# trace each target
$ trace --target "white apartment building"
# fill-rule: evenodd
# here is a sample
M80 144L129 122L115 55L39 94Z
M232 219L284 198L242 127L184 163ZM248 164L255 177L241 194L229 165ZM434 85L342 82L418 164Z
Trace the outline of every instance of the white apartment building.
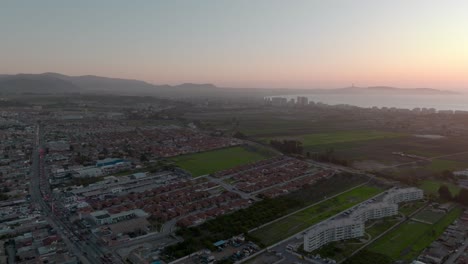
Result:
M399 189L392 189L388 191L383 199L384 202L393 203L398 203L410 201L419 200L423 198L424 194L423 190L413 187L409 188Z
M411 187L403 189L392 189L386 192L377 198L363 203L347 211L337 219L326 220L316 225L306 232L304 236L304 251L311 252L331 242L360 237L364 236L365 230L365 222L369 220L382 218L392 216L398 214L398 203L403 202L418 200L423 198L423 190Z
M349 218L344 218L342 219L332 220L324 222L315 226L310 230L307 233L304 238L304 249L309 252L319 248L333 241L337 241L355 238L364 236L365 226L363 221L356 220Z
M398 204L395 203L379 202L377 203L373 203L365 205L359 207L350 214L350 217L356 220L366 222L367 220L378 219L391 216L398 214Z

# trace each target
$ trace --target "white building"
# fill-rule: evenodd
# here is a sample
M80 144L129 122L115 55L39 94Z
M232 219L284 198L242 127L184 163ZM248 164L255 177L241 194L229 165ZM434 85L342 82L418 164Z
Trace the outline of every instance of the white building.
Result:
M359 207L354 211L350 215L351 218L361 221L366 222L367 220L378 219L391 216L398 214L398 204L393 203L381 202L373 203L364 205Z
M399 189L392 189L386 192L386 194L383 199L384 202L393 203L398 203L412 201L423 199L424 194L423 190L413 187L409 188Z
M111 224L123 221L134 218L144 217L148 217L149 215L144 211L140 209L135 209L133 210L125 211L115 214L110 214L107 210L103 210L97 211L90 213L90 217L97 225Z
M337 241L355 238L364 236L365 226L363 221L356 220L349 218L344 218L342 219L332 220L323 222L317 225L310 229L304 237L304 249L309 252L317 249L333 241Z
M456 176L468 176L468 170L464 170L460 171L455 171L452 173Z
M84 178L91 177L96 177L103 176L104 174L101 168L92 166L86 166L88 167L75 168L74 170L76 173L74 177Z
M345 212L339 218L324 221L316 225L306 232L304 236L304 251L311 252L331 242L360 237L364 236L365 230L365 222L369 220L382 218L392 216L398 214L398 203L403 202L418 200L423 198L423 191L419 188L411 188L399 189L395 188L385 192L379 197L365 202Z

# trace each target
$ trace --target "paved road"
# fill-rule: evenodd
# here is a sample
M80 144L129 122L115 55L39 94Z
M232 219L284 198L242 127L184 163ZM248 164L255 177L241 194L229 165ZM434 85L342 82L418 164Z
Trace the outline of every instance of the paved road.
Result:
M456 261L460 256L464 254L468 247L468 238L467 238L464 243L458 250L455 254L451 255L447 261L443 264L452 264L456 263Z
M234 186L225 182L221 179L219 178L215 178L211 176L208 175L204 177L206 178L212 182L219 185L225 189L231 192L237 193L239 195L244 199L251 199L258 200L260 199L256 198L253 196L244 192L238 190L233 187Z
M41 181L41 158L39 154L40 142L40 133L39 126L37 126L36 131L36 147L33 153L33 157L32 170L30 182L30 191L31 199L35 204L41 208L46 220L60 235L70 251L77 256L80 261L84 263L91 263L82 253L80 249L69 240L67 235L62 231L61 224L57 222L43 198L41 194L41 184L43 184Z
M123 263L113 255L108 261L100 258L105 254L109 252L101 247L94 241L91 240L86 242L77 238L73 233L72 225L66 219L62 219L56 215L56 213L52 211L50 206L43 196L47 195L51 200L49 183L46 174L44 157L41 157L39 152L41 147L42 137L39 125L37 125L36 132L35 149L33 153L33 160L31 178L30 184L31 200L38 204L46 216L45 218L48 222L57 232L62 238L70 251L71 252L76 255L81 262L86 264L91 263Z

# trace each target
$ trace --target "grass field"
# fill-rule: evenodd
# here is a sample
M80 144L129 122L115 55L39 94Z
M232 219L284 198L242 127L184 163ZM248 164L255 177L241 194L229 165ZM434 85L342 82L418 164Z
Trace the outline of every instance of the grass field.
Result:
M366 225L366 230L365 232L371 236L372 239L390 228L394 225L399 221L397 217L388 217L383 219L378 220L373 223L371 222L367 222Z
M316 205L294 214L277 222L271 224L254 231L250 234L257 238L265 245L270 245L275 243L302 231L315 224L355 205L374 196L382 191L378 188L367 186L362 186L342 194L330 200L325 201Z
M457 195L460 191L460 187L456 185L449 183L445 183L440 181L426 180L422 182L419 187L424 190L425 193L428 194L433 194L438 195L438 191L440 187L442 184L446 184L452 194L453 195Z
M439 221L444 215L444 213L434 211L428 208L424 210L417 213L413 218L419 220L433 224Z
M419 255L422 250L428 246L441 235L448 225L449 225L462 214L462 208L455 208L443 217L433 225L410 221L403 224L390 232L370 245L368 249L372 251L386 255L396 260L412 260Z
M221 170L269 158L274 156L275 154L267 149L247 146L238 146L236 147L232 147L185 155L172 158L176 165L187 171L191 172L194 177L212 173Z
M426 204L426 202L422 201L416 201L411 203L401 204L399 207L399 212L406 216L408 216Z

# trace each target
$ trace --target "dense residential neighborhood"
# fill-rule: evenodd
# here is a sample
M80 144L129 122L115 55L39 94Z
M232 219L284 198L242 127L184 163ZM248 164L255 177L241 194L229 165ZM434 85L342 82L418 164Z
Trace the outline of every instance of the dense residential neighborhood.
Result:
M206 129L201 122L172 120L162 115L161 121L145 121L129 119L137 112L160 113L156 102L153 107L117 114L118 107L109 105L99 110L74 113L53 109L49 112L41 107L7 108L1 111L0 172L1 188L0 235L3 246L0 255L3 263L256 263L288 262L337 263L367 258L367 253L386 257L386 244L412 226L425 237L424 232L433 232L424 247L410 252L412 260L424 263L463 262L465 257L466 217L460 204L463 198L450 193L462 190L465 177L461 169L446 177L459 177L459 186L449 183L432 187L437 181L423 180L416 188L396 181L400 178L384 177L353 167L344 167L340 160L325 162L310 154L283 153L267 142L217 129ZM392 152L392 157L414 161L426 162L422 156ZM307 111L309 101L299 98L297 102L298 111ZM272 106L280 109L293 107L276 103Z

